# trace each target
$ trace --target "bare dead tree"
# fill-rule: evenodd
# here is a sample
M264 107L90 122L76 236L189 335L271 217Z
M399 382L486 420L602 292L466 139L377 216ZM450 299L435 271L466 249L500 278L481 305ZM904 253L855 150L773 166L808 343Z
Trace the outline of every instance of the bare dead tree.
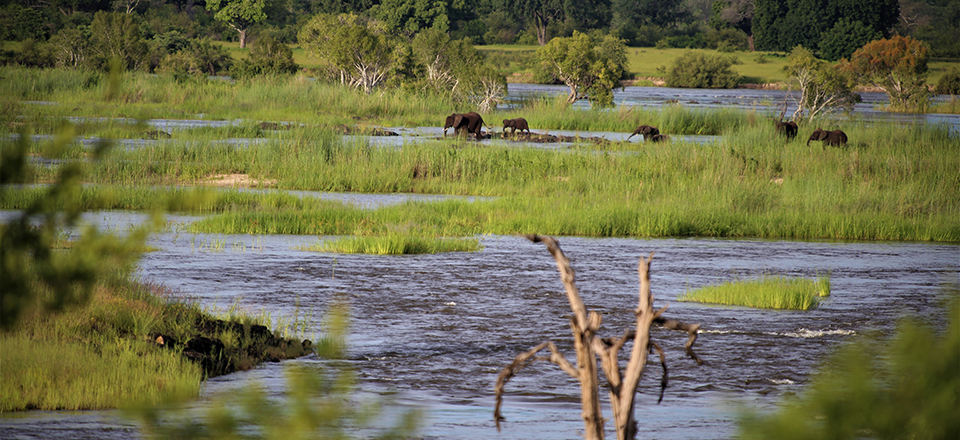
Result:
M555 239L547 236L526 235L531 241L544 243L556 261L572 312L570 321L577 361L575 367L560 353L553 342L547 341L517 356L511 364L503 369L497 380L495 388L496 402L494 416L499 432L504 390L507 382L524 368L538 361L551 362L580 382L582 411L581 415L585 425L584 437L588 440L604 439L604 421L600 407L600 380L597 367L598 356L605 376L618 439L623 440L636 438L637 423L634 417L634 399L650 352L654 350L659 354L663 370L660 399L667 384L668 376L664 353L660 346L650 338L650 329L654 324L669 329L687 332L689 336L685 346L687 354L701 366L702 361L693 350L700 324L688 324L661 317L666 307L654 312L649 273L652 256L639 258L638 273L640 282L638 307L634 312L636 319L636 328L626 330L621 337L613 339L602 338L597 335L601 322L601 315L594 311L588 312L576 286L574 272ZM632 342L633 346L626 368L621 370L618 355L627 342ZM545 348L550 350L550 356L536 356Z

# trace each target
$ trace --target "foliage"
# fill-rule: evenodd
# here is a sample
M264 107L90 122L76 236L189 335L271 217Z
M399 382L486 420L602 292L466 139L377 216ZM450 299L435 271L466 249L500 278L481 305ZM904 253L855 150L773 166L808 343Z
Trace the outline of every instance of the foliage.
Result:
M91 36L89 27L83 27L81 28L73 28L63 29L51 38L50 43L52 47L55 63L58 67L79 68L87 65L92 56L92 51L90 45Z
M460 85L454 90L456 99L467 102L474 108L481 112L489 112L495 110L498 104L502 103L507 93L507 84L505 76L492 67L483 64L473 66L462 74Z
M55 252L50 248L63 229L77 227L83 210L77 197L84 172L83 164L76 162L69 162L61 166L57 178L44 195L26 208L18 218L0 228L0 276L4 281L0 314L0 330L12 329L23 312L37 305L40 300L36 292L38 288L49 289L52 293L38 306L46 310L57 311L89 301L95 282L116 271L124 273L132 269L144 241L154 222L148 222L141 227L130 231L124 239L108 234L103 234L91 227L85 228L74 246L68 252ZM34 171L26 158L30 148L29 133L23 130L17 142L3 142L2 147L2 171L0 175L0 196L11 190L4 185L32 182ZM56 158L63 154L72 134L67 125L46 153L47 157ZM100 159L110 145L101 142L93 152L94 160Z
M673 87L700 88L734 88L742 81L742 77L732 70L731 66L738 62L735 58L719 55L711 55L697 51L688 51L678 58L670 68L666 80L668 86Z
M824 33L829 31L842 19L859 22L864 26L888 37L899 19L900 7L899 0L755 0L752 28L758 50L786 51L799 45L812 48L817 47Z
M960 431L960 418L955 417L960 404L960 307L956 286L946 289L949 297L945 309L948 323L934 327L928 318L904 318L898 323L895 334L889 336L877 334L864 335L846 344L833 354L822 370L814 377L808 390L798 398L789 401L773 414L744 413L741 418L741 439L777 439L871 438L890 439L909 438L942 439L950 438Z
M141 35L139 16L117 12L101 12L96 13L90 27L91 56L87 61L94 67L103 70L109 69L113 60L118 60L123 68L130 70L136 70L145 65L148 47Z
M430 87L443 90L456 90L463 76L475 66L481 64L483 59L481 55L467 39L452 40L446 33L436 29L425 29L417 34L412 40L411 45L414 61L424 69L426 78Z
M240 48L246 48L247 32L251 26L266 19L266 14L264 11L266 4L266 0L206 0L206 9L214 12L214 18L228 25L239 33L240 37Z
M609 35L598 39L576 31L571 38L555 38L537 51L541 69L550 77L557 78L571 89L566 102L571 103L587 97L593 105L604 107L612 106L613 89L624 75L626 67L626 49L623 40Z
M854 52L849 62L841 62L844 69L853 75L859 83L872 85L885 91L890 101L890 107L897 110L922 109L927 105L928 94L926 85L927 65L929 57L929 50L923 43L910 37L895 36L888 39L883 39L869 43Z
M845 71L815 57L810 50L798 45L788 56L788 64L784 69L788 75L791 85L796 84L800 92L800 96L793 119L800 120L805 114L807 120L811 121L822 112L840 108L850 108L860 97L852 92L852 81Z
M444 32L449 31L448 2L441 0L385 0L370 8L369 15L381 21L388 29L402 32L411 35L427 29L433 29Z
M760 308L803 310L809 310L818 306L821 297L830 296L830 282L828 277L819 277L815 280L804 278L777 276L763 276L755 280L736 280L718 285L704 287L688 291L679 297L679 301L687 301L742 306Z
M234 60L221 46L215 45L204 39L191 39L181 49L166 55L160 63L157 69L158 73L171 75L179 80L183 80L189 77L201 78L210 75L225 73L230 70Z
M295 73L299 70L299 66L294 62L292 50L285 44L268 36L262 36L254 42L248 59L242 60L231 71L232 76L239 78L260 75L287 75Z
M960 95L960 69L953 67L942 76L935 90L935 93L941 94Z
M882 38L882 33L858 21L841 18L832 28L821 33L820 39L818 47L820 56L824 59L830 61L837 61L843 58L850 57L853 52L870 42Z
M381 23L350 14L343 14L336 16L325 14L318 14L303 26L299 35L299 40L302 46L313 55L325 59L339 70L342 83L347 83L368 93L384 82L401 61L401 54L405 47L400 40L387 34Z

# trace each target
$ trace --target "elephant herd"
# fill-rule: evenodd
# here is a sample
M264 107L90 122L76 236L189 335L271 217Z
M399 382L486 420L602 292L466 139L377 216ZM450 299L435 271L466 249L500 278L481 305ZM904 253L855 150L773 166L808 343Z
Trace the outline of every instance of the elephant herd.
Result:
M825 130L817 127L807 140L806 144L808 147L811 141L821 141L823 145L836 146L843 146L847 144L848 139L846 133L841 130ZM776 121L775 128L778 134L784 136L790 141L798 135L798 126L796 122L792 121Z
M479 140L484 138L481 129L485 124L481 116L475 112L455 113L446 117L443 129L445 137L448 128L453 128L455 134L465 133L474 135L475 139ZM824 130L818 127L811 135L807 141L807 147L811 141L822 141L823 145L842 146L847 144L847 135L841 130ZM659 142L668 140L669 136L660 133L658 128L650 125L641 125L626 139L628 140L638 134L643 136L644 141ZM785 122L781 120L776 122L775 127L777 133L791 140L797 136L799 128L796 122L792 121ZM511 134L515 134L517 131L530 133L528 122L523 117L503 120L503 130L506 134L507 127L511 129Z

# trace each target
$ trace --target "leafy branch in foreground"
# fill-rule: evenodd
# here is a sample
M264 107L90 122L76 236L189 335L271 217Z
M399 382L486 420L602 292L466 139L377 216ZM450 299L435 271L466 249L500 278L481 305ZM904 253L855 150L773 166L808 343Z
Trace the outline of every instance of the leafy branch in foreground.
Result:
M660 356L663 373L661 384L661 401L667 382L667 368L664 351L651 337L650 328L654 325L687 333L686 353L700 365L704 363L692 349L701 324L688 324L662 317L667 307L654 311L650 282L650 265L653 255L648 258L640 258L638 269L640 284L638 308L634 311L636 317L636 327L625 331L620 338L601 338L598 334L602 316L594 311L588 313L575 282L574 272L555 239L547 236L527 235L531 241L544 243L556 261L572 311L570 322L577 359L576 367L564 358L553 342L547 341L517 356L512 363L501 371L495 386L496 402L494 414L498 430L502 419L501 408L506 383L524 368L538 361L552 362L581 383L582 416L585 424L584 437L589 440L604 438L604 419L601 414L599 393L600 383L597 367L598 356L605 376L616 427L617 438L621 440L636 438L637 422L634 417L635 396L647 361L647 355L655 350ZM621 370L618 357L620 352L629 341L634 345L625 370ZM551 351L550 357L535 356L546 347Z

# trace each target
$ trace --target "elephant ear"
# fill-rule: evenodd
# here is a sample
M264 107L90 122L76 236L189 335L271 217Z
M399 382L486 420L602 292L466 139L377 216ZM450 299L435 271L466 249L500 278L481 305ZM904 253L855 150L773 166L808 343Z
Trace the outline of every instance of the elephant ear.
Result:
M459 114L455 117L453 127L456 128L460 126L461 122L463 119L463 115L459 115Z

